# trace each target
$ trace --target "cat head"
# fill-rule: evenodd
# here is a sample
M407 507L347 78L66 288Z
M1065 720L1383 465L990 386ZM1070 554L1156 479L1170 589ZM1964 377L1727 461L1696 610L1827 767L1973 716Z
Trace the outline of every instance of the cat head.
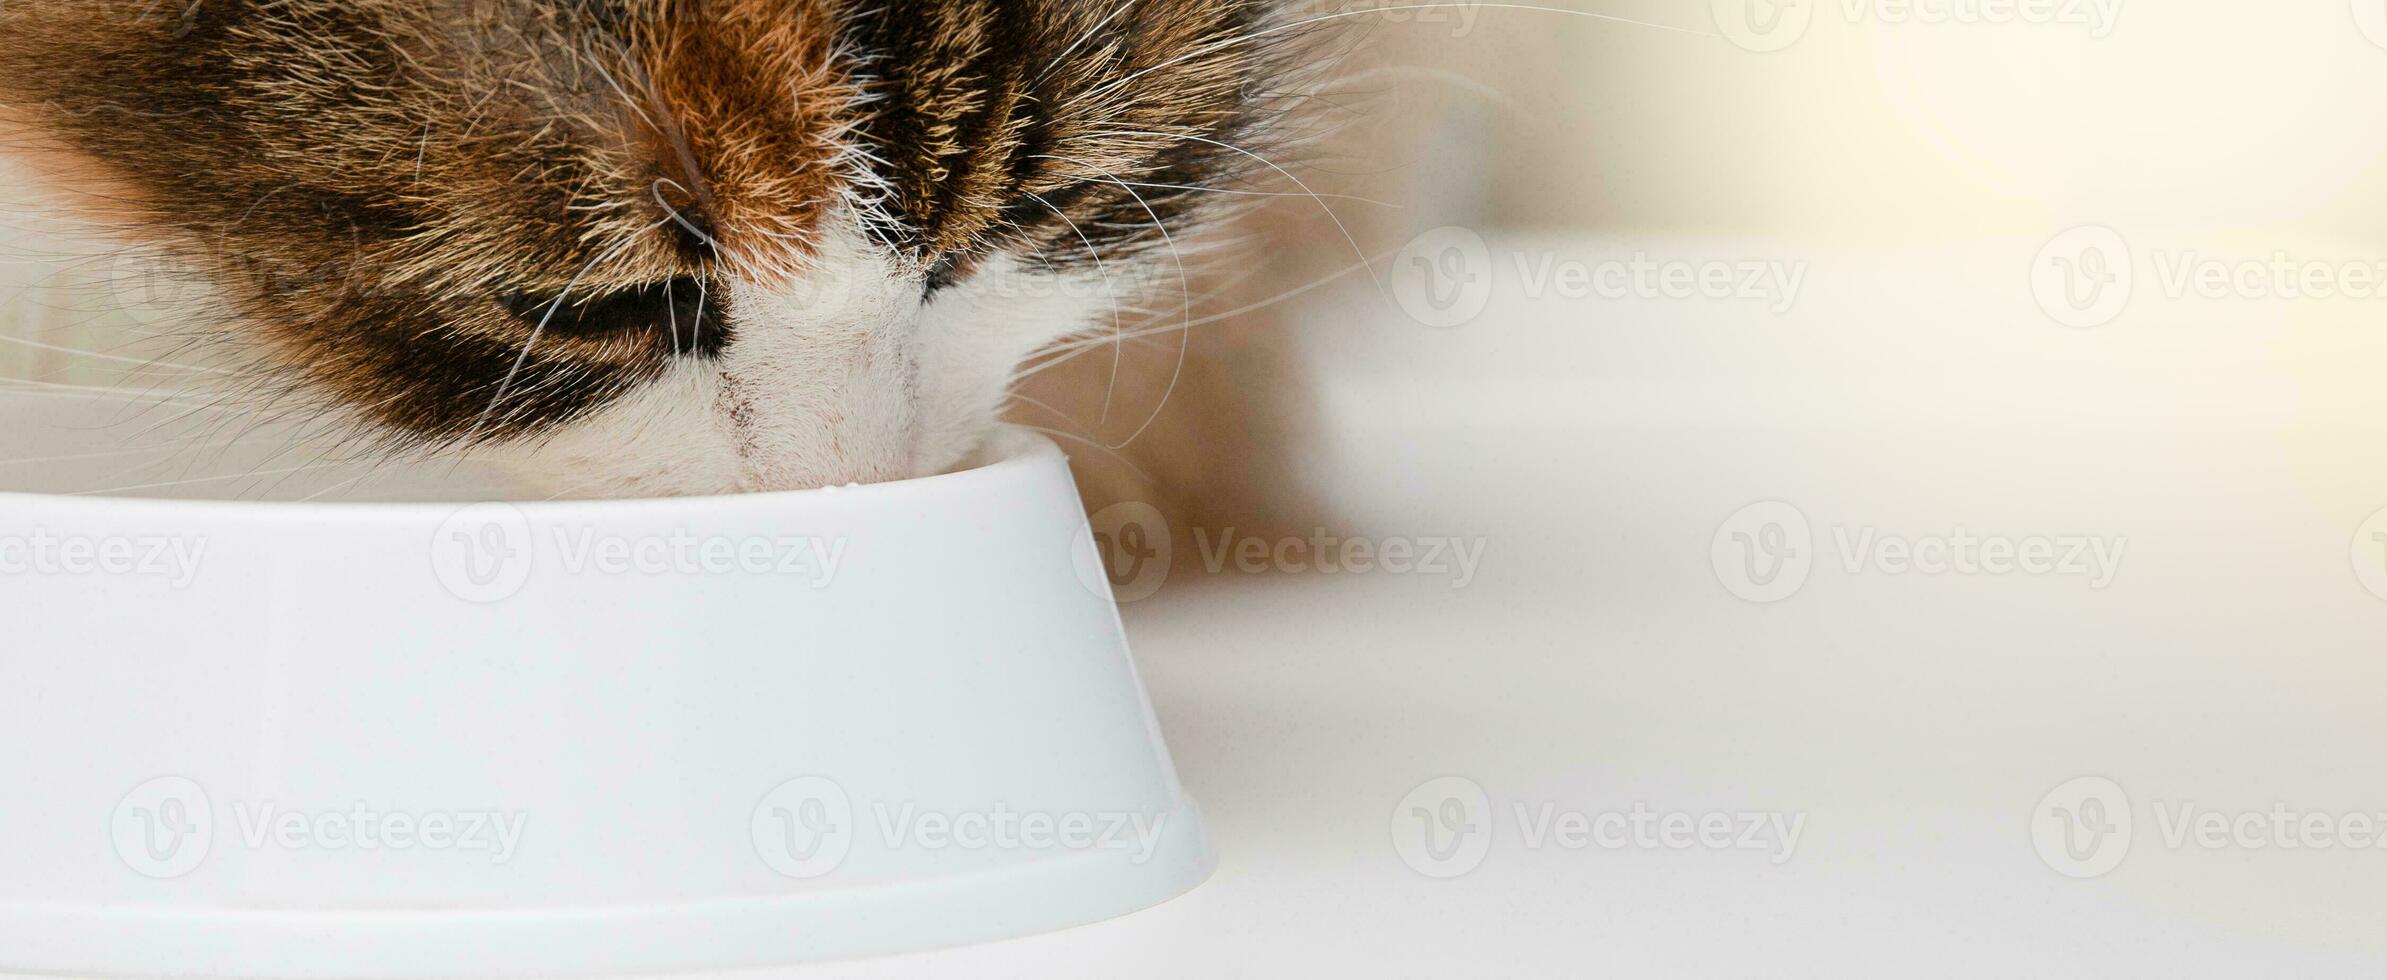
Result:
M223 322L211 331L254 353L242 385L354 421L389 448L468 448L514 458L586 493L686 493L795 488L923 475L961 462L991 427L1022 358L1070 333L1111 327L1112 308L1171 269L1225 198L1212 192L1265 164L1254 147L1272 117L1284 47L1255 0L247 0L13 0L0 7L0 84L12 146L82 211L202 272Z

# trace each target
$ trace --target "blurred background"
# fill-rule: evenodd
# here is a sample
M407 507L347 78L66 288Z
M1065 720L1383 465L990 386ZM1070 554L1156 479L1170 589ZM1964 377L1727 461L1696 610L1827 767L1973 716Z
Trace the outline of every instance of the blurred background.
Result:
M2387 133L2360 109L2387 79L2387 7L2320 0L2253 12L2203 4L2048 3L1626 0L1564 12L1488 4L1412 9L1388 2L1336 22L1358 34L1346 71L1319 98L1323 136L1274 151L1289 173L1248 228L1266 261L1238 267L1187 339L1191 363L1157 424L1118 460L1088 449L1089 493L1103 500L1155 499L1193 522L1262 521L1298 528L1422 479L1525 480L1606 422L1911 424L1921 422L2217 425L2365 423L2383 407L2368 378L2381 356L2377 297L2291 295L2309 268L2327 279L2387 257ZM2043 246L2084 225L2113 230L2138 278L2125 310L2090 329L2064 325L2041 310L2032 283ZM1094 425L1109 353L1049 373L1023 420L1085 431L1115 446L1139 425L1176 364L1178 337L1160 334L1129 349L1143 403ZM1420 235L1449 226L1486 241L1484 309L1455 326L1428 326L1401 310L1400 289L1431 286L1399 252ZM1561 289L1537 271L1630 262L1803 270L1796 295L1778 303L1723 290ZM1488 436L1533 448L1496 471L1434 464ZM2216 267L2234 280L2246 262L2290 267L2214 293L2177 284ZM1400 475L1336 462L1381 436L1406 461Z

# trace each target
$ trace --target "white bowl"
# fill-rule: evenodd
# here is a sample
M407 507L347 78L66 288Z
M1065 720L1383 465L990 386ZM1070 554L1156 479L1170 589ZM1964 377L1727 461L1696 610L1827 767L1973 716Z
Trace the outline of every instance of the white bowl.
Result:
M0 795L0 967L44 973L416 976L670 971L897 951L1012 936L1109 918L1167 900L1202 881L1212 864L1200 817L1178 784L1128 652L1062 453L1042 437L1006 430L987 464L960 473L870 487L716 498L502 504L283 503L0 493Z

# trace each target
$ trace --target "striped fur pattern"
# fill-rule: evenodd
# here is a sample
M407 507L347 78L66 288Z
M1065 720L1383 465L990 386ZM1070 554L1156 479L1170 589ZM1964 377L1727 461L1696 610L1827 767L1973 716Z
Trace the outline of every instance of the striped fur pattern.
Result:
M212 285L222 318L209 331L244 355L244 386L354 423L390 451L473 447L589 493L691 493L800 487L928 474L961 462L993 422L1022 359L1071 333L1111 329L1111 308L1134 299L1217 217L1219 191L1267 166L1258 147L1282 112L1287 43L1259 0L7 0L0 12L0 143L68 213L193 269Z

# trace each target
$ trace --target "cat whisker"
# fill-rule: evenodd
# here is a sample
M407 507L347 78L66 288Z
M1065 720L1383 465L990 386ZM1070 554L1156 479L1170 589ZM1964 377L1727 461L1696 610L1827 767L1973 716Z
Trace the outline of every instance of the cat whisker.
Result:
M1523 120L1538 124L1545 118L1491 86L1455 71L1416 65L1390 65L1372 69L1335 80L1336 87L1350 87L1376 76L1409 77L1441 82L1509 112Z
M1297 176L1265 157L1229 143L1190 133L1183 133L1181 138L1228 150L1263 164L1289 180L1317 203L1367 267L1370 278L1389 304L1390 296L1367 254L1328 203ZM1148 138L1167 138L1165 134L1130 131L1095 134L1096 135L1118 135Z
M1173 237L1160 217L1141 194L1100 168L1081 161L1071 161L1100 173L1117 183L1145 210L1170 251L1176 270L1181 296L1181 317L1190 323L1192 303L1189 281L1185 271L1182 255L1178 251ZM1149 417L1124 442L1110 448L1123 450L1137 440L1158 418L1182 378L1190 348L1190 332L1180 344L1178 357L1168 384ZM1106 396L1104 421L1107 422L1109 401Z
M29 348L84 357L101 361L134 365L148 372L178 372L192 374L232 374L223 369L181 364L174 364L46 343L25 338L0 334L0 343L7 343Z
M1051 211L1069 227L1093 259L1099 276L1103 284L1103 291L1111 306L1111 317L1115 335L1124 333L1116 296L1106 265L1099 250L1068 215L1040 195L1022 188L1022 193ZM1105 422L1123 359L1123 352L1115 348L1112 369L1105 396Z
M73 492L67 496L94 496L224 482L268 476L283 475L320 470L345 465L339 462L319 463L273 470L254 470L243 473L181 479Z
M574 494L610 480L610 476L600 476L596 478L582 481L556 491L543 499L552 501L565 498L567 495Z
M598 59L590 58L588 62L598 75L620 98L623 104L629 106L649 128L659 128L659 125L641 104L641 100L632 97L612 74ZM653 90L651 79L641 78L641 89L652 94ZM634 63L628 67L636 67Z
M103 459L146 454L178 452L192 444L205 441L206 437L201 436L145 446L71 454L0 459L0 467Z
M253 468L265 466L301 448L317 444L317 439L342 424L337 418L317 416L291 426L281 446L255 462ZM219 459L234 446L246 441L250 435L270 424L278 424L283 414L269 410L252 413L250 422L231 438L215 448L215 458ZM360 406L357 411L370 412L404 397L406 393L402 392L380 400ZM333 458L340 446L328 446L316 454L316 462L347 462L351 460ZM384 464L392 457L386 454L380 456L377 465Z
M1407 205L1349 194L1310 194L1230 188L1129 181L1116 181L1137 188L1188 191L1233 196L1272 198L1297 198L1306 197L1348 201L1367 204L1397 210L1407 210Z
M1151 482L1152 477L1115 449L1103 444L1098 440L1061 430L1025 423L1015 423L1019 427L1092 448L1112 458L1144 481ZM1051 411L1050 407L1040 404L1036 406Z
M330 485L299 498L298 502L302 503L313 502L338 491L344 490L377 474L379 470L368 471Z
M179 391L160 394L153 392L132 392L113 387L50 382L33 379L7 377L0 379L0 391L15 395L54 397L82 397L94 399L130 402L139 401L154 401L161 404L195 404L191 401L180 397L184 393Z
M1067 63L1068 57L1117 18L1134 6L1136 0L1125 0L1121 4L1073 41L1057 55L1050 58L1047 67L1032 79L1028 88L1032 89L1047 79L1054 70Z
M1304 284L1235 308L1206 315L1177 324L1128 332L1121 339L1134 341L1222 321L1254 312L1285 302L1325 286L1361 270L1364 266L1355 264ZM1114 342L1114 338L1105 336L1070 339L1046 346L1033 356L1050 358L1033 364L1015 375L1016 382L1070 362L1098 347Z

